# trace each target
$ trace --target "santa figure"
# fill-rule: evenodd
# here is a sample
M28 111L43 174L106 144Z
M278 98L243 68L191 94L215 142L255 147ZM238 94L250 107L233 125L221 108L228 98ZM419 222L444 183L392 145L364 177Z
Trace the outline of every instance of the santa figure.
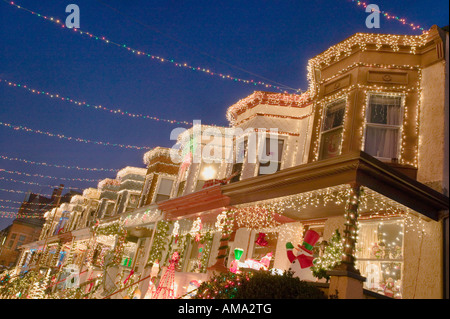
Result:
M291 242L286 243L287 255L291 265L289 270L294 272L294 277L298 277L301 281L316 281L316 278L314 277L310 268L313 264L313 250L314 246L320 238L319 234L313 230L308 230L305 235L302 246L298 245L299 248L294 248ZM297 256L294 252L294 249L298 251Z

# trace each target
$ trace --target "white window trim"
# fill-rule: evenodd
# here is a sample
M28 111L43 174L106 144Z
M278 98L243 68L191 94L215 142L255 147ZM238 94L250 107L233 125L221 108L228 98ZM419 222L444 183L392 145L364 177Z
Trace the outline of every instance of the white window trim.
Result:
M322 113L323 111L321 122L319 145L317 152L317 159L319 159L320 161L322 145L323 138L323 134L326 133L332 132L333 130L337 130L342 129L342 133L341 140L339 147L339 154L338 156L342 154L342 147L344 138L343 134L344 132L344 128L346 119L346 115L348 106L348 97L349 96L345 95L332 100L326 103L324 103ZM343 124L337 127L327 130L323 130L326 114L326 111L329 106L339 101L343 100L345 105L344 108L344 113Z

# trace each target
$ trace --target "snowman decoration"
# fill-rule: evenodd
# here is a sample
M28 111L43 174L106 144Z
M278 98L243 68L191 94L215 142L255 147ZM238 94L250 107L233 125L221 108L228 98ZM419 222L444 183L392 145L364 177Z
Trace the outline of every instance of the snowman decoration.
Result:
M316 278L314 277L310 268L313 264L313 250L314 246L320 238L319 234L313 230L308 230L305 235L302 246L298 245L299 248L295 248L291 242L286 243L287 256L291 264L289 270L294 273L294 277L298 277L301 281L316 281ZM298 253L294 255L294 249L298 251Z

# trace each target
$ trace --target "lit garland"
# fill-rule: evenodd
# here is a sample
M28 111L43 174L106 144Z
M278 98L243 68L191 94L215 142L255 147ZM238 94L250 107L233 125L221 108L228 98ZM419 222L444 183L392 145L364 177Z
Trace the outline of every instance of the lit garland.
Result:
M247 97L238 101L238 102L229 107L227 111L226 116L228 120L232 125L236 125L237 116L241 114L247 110L256 106L256 105L263 104L282 106L294 107L301 108L305 107L310 100L309 92L306 92L300 95L296 94L289 94L255 91L254 93Z
M395 15L388 13L384 11L379 11L372 9L372 12L377 12L383 15L386 19L391 20L395 20L401 23L410 27L414 30L420 30L424 32L424 28L417 25L413 23L409 23L406 18L401 18ZM359 6L361 6L365 8L368 6L365 2L362 2L358 0L353 0L351 1L355 3Z
M170 222L164 220L160 220L155 226L155 230L154 240L149 254L149 258L147 264L153 264L156 260L161 261L163 251L168 241L168 234L170 226Z
M69 169L73 169L87 171L107 171L116 172L119 170L117 169L95 168L86 168L75 166L60 165L56 164L51 164L43 162L37 162L19 158L13 158L2 155L0 155L0 159L6 160L23 162L23 163L42 166Z
M250 80L238 78L230 75L213 72L208 68L200 67L194 67L186 63L181 63L177 62L172 59L168 59L153 55L146 52L131 48L125 44L120 44L110 40L103 36L97 36L89 32L74 28L73 31L81 35L85 35L91 39L99 40L107 44L114 45L136 55L146 57L156 61L171 63L176 67L185 68L194 71L202 72L206 74L237 82L248 84L256 86L258 85L283 91L289 90L296 91L301 91L293 89L269 84L264 82L251 79ZM18 5L11 1L2 0L6 3L16 7L17 8L23 10L57 25L67 29L63 21L56 18L46 16L33 11Z
M18 87L26 89L31 93L40 95L44 95L49 97L72 103L76 105L97 110L101 110L112 113L112 114L123 115L134 118L148 119L160 122L168 122L166 123L181 125L181 124L188 125L192 125L192 122L164 119L152 116L140 114L136 114L126 111L119 109L110 109L101 105L93 105L86 102L77 101L67 97L63 97L59 94L53 94L48 92L30 88L26 85L15 83L11 81L3 79L0 79L0 81L4 82L8 84L8 86Z
M123 220L123 224L128 227L134 225L138 225L155 222L157 218L161 216L161 212L158 210L153 211L149 209L145 211L145 212L132 215L131 214L126 216Z
M31 174L23 172L17 171L11 171L3 169L0 168L0 172L2 172L10 174L22 175L30 177L36 177L61 180L71 181L90 182L98 182L102 180L97 179L77 178L72 178L58 177L45 175L39 174Z
M47 132L39 130L32 129L25 126L19 125L15 125L8 123L0 122L0 125L15 130L21 130L30 133L45 135L49 137L54 137L70 141L74 141L84 143L89 143L98 145L118 147L128 149L135 149L139 150L146 149L151 149L151 147L144 147L114 143L100 141L96 141L85 139L75 137L71 137L63 135L63 134Z
M288 211L301 215L302 211L312 208L325 207L329 205L343 206L348 203L352 198L352 193L349 184L335 186L280 198L239 205L237 209L245 209L251 207L253 211L261 211L274 212L283 216ZM425 222L420 218L414 217L414 211L397 202L366 187L361 187L361 192L359 198L359 202L358 215L360 220L374 219L387 220L394 218L403 218L405 223L405 232L414 231L420 235L425 233ZM255 220L255 229L261 226L261 221Z

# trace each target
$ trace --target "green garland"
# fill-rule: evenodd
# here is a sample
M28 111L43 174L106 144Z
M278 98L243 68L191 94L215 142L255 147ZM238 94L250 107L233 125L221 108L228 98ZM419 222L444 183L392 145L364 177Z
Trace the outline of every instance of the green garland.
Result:
M162 220L157 223L154 237L152 246L149 254L149 258L147 264L152 265L157 260L161 261L163 252L168 241L168 234L171 222Z
M202 273L206 272L206 270L208 266L208 262L211 249L212 246L213 234L214 233L208 232L206 234L201 237L200 243L204 244L204 249L201 256L201 261L200 259L201 265L200 272Z

